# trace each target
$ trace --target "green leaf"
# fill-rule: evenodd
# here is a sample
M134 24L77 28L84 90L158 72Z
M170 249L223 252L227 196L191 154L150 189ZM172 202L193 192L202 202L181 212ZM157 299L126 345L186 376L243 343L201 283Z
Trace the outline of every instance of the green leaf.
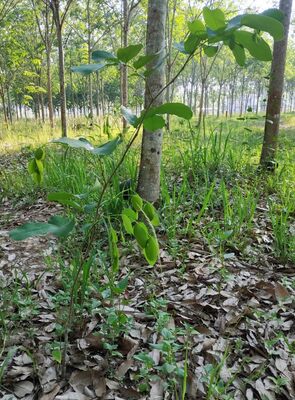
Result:
M146 130L150 132L154 132L159 129L161 129L165 126L165 122L164 118L158 115L153 115L153 116L145 118L143 121L143 125Z
M150 202L146 202L143 207L143 210L146 215L151 222L155 217L155 215L157 215L156 211L154 207Z
M244 47L243 47L240 45L235 43L231 48L233 54L238 65L243 66L245 65L246 58L245 51Z
M132 126L135 127L137 127L138 123L138 119L136 115L134 114L128 109L124 106L121 106L121 110L125 120Z
M123 208L122 214L125 215L133 222L137 221L138 217L138 213L130 208L125 208L124 210Z
M143 46L144 45L140 44L138 45L131 45L127 47L118 49L117 54L118 59L122 62L126 64L127 63L132 59L137 56L140 51L142 50Z
M195 51L198 47L201 41L200 37L198 35L194 34L189 34L189 35L185 42L184 43L184 48L186 53L191 54L195 52Z
M204 25L202 21L198 19L195 20L191 22L188 22L188 26L189 32L202 38L206 38L207 35L205 26Z
M191 54L191 52L186 50L185 48L185 44L184 42L180 42L178 43L174 43L174 47L180 52L187 55L190 54Z
M90 73L96 72L102 69L107 65L104 64L83 64L85 65L76 66L71 68L71 71L75 72L73 73L78 73L86 76L92 74Z
M41 160L41 161L45 159L45 152L42 148L38 148L35 152L34 154L35 158L35 159L40 160Z
M113 291L117 294L121 294L127 289L129 280L129 276L127 276L121 280L113 289Z
M122 214L122 217L123 225L125 229L128 234L133 235L133 228L132 223L128 216L126 214Z
M92 153L93 154L101 156L107 156L113 153L117 148L123 141L121 137L119 135L117 138L106 143L100 146L95 148L91 151Z
M97 62L100 62L106 60L112 60L112 61L116 60L116 56L111 53L106 51L100 50L94 50L92 53L92 59Z
M273 18L266 15L258 14L245 14L241 21L242 25L244 25L253 29L262 31L267 32L273 37L275 41L284 39L284 28L281 22L280 22L276 19Z
M72 148L82 148L88 151L93 151L94 148L91 143L86 140L83 139L85 138L75 139L74 139L66 137L62 137L62 138L52 140L51 142L53 143L57 143L67 145Z
M203 14L205 22L208 27L214 31L217 31L226 27L226 23L224 13L219 9L211 9L207 7L206 6L203 10Z
M157 240L154 237L150 236L148 240L144 249L144 255L149 264L153 266L157 262L159 255L159 248Z
M134 235L138 243L141 248L145 248L148 240L149 240L149 235L148 230L145 224L141 222L139 223L137 223L134 227Z
M122 139L119 135L117 138L104 144L104 145L98 147L94 147L90 142L83 138L77 139L72 139L67 137L63 137L59 139L52 140L52 143L57 143L67 145L70 147L75 148L79 148L84 149L96 155L103 156L110 155L116 149L118 145L122 143Z
M183 118L187 120L191 119L193 117L193 113L191 109L187 106L182 103L179 103L176 102L172 103L166 103L158 107L156 107L152 109L148 112L148 116L156 114L166 114L175 115L179 117Z
M51 192L53 193L49 193L47 199L49 200L47 201L57 202L60 204L72 207L77 209L81 211L82 209L81 205L77 202L78 197L70 193L64 192Z
M248 50L253 57L261 61L272 61L272 54L271 50L269 46L262 38L258 37L254 34L247 31L236 31L234 35L236 42L241 45Z
M209 57L214 57L218 51L219 48L216 46L204 46L204 53Z
M268 9L262 12L261 15L265 15L267 16L275 19L282 23L284 22L284 14L281 10L274 8L270 8L272 9Z
M155 54L151 54L153 55L147 55L139 57L133 64L133 66L135 69L139 69L145 66L149 63L154 60L157 55Z
M61 349L56 347L56 348L53 349L51 353L53 360L57 362L59 364L61 364L62 358L62 353Z
M59 216L54 216L49 219L48 223L38 222L33 222L27 223L17 228L10 232L10 237L15 240L19 241L24 240L30 237L47 235L48 234L52 234L58 237L66 237L73 229L75 225L75 221Z
M143 205L143 201L141 197L137 194L136 194L131 197L131 202L133 207L136 211L140 211L142 209Z

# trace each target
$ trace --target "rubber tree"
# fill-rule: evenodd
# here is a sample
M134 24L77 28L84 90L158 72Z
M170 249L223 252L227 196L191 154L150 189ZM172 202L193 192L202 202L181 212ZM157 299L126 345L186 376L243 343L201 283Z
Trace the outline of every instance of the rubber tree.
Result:
M284 15L284 20L283 22L285 33L283 40L274 43L274 47L269 89L265 124L263 145L260 162L261 166L269 170L275 170L275 157L277 148L280 122L281 109L284 85L284 80L289 30L293 0L280 0L280 4L279 7Z
M68 0L65 2L64 11L61 10L61 2L58 0L46 0L47 5L48 4L52 11L56 29L56 35L58 48L59 70L60 97L61 119L62 136L67 137L67 122L66 97L65 78L64 55L62 31L66 17L73 0Z
M146 79L145 96L145 110L151 105L156 106L163 104L165 96L164 90L165 80L165 63L160 61L164 55L165 49L165 33L167 5L167 0L148 0L148 7L147 28L146 43L146 51L147 55L152 54L159 54L148 66L152 71ZM160 173L162 149L163 131L160 129L150 133L147 129L143 129L143 134L141 152L141 157L138 184L138 192L146 201L155 202L159 199L160 191Z
M49 114L49 118L51 129L53 129L54 125L54 110L53 105L52 84L51 61L51 55L53 42L54 28L54 22L52 14L50 11L48 3L38 2L36 0L32 0L32 4L35 15L36 22L38 29L40 37L44 45L46 52L46 64L47 86L48 110ZM41 8L42 4L44 6Z
M139 5L142 0L131 0L129 3L128 0L122 0L122 21L121 26L122 24L121 31L121 47L128 47L128 37L132 16L132 14ZM121 105L127 108L128 104L128 72L126 64L122 64L120 69L121 91ZM127 129L127 124L125 119L123 117L122 121L123 125L123 129Z

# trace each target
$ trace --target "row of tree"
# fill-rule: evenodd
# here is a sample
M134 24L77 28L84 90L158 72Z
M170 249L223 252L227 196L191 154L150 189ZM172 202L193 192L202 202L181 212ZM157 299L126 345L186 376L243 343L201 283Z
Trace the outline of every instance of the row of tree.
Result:
M3 118L7 124L14 119L34 117L43 121L48 118L53 128L55 118L61 118L64 134L66 130L66 114L76 117L81 116L91 117L107 115L119 109L120 105L128 106L138 112L142 108L144 100L144 85L142 80L128 72L126 66L105 70L86 76L82 76L73 72L72 67L81 64L91 64L91 53L97 48L103 48L115 52L120 47L125 47L130 43L144 43L146 34L145 17L147 10L147 0L127 0L115 1L89 0L81 2L45 0L1 0L2 7L0 17L0 85L1 109ZM210 58L203 53L195 57L176 82L167 89L166 96L167 100L180 100L189 105L197 115L199 124L203 113L217 116L238 114L242 115L248 110L255 112L265 112L270 75L269 64L250 58L246 69L238 66L229 50L223 49L216 57ZM199 1L198 8L192 8L187 1L168 0L165 19L166 34L165 43L167 56L165 62L165 79L167 83L184 60L184 55L176 59L177 51L173 44L182 40L187 22L195 16L200 14L203 4ZM288 51L284 97L283 102L284 111L293 111L295 107L295 43L291 41ZM222 2L228 16L235 15L236 9L232 2Z

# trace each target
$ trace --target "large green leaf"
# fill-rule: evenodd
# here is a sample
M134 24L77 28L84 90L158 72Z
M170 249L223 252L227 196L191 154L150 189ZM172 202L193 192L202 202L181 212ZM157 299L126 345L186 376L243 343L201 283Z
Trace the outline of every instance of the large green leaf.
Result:
M133 66L135 69L139 69L145 66L149 63L154 60L157 55L158 54L154 54L150 55L147 55L139 57L133 64Z
M191 54L195 52L201 42L201 40L199 36L191 33L185 41L184 44L184 49L186 53Z
M243 66L245 65L246 58L245 51L244 47L236 43L231 47L231 49L233 54L238 65Z
M119 145L123 142L121 137L119 136L115 139L110 141L99 147L94 148L92 152L93 154L101 156L106 156L111 154L115 151L118 146Z
M30 237L47 235L48 234L52 234L58 237L64 237L68 236L73 229L75 225L75 221L59 216L52 216L47 223L43 222L30 222L23 225L17 228L10 232L10 237L15 240L19 241L24 240Z
M267 16L275 19L282 23L284 22L284 13L280 10L276 8L270 8L272 9L268 9L262 12L261 15L265 15Z
M183 118L187 120L191 119L193 117L193 113L191 109L189 107L182 103L175 102L171 103L166 103L158 107L156 107L151 110L152 115L155 114L166 114L175 115L179 117Z
M138 45L131 45L127 47L118 49L117 54L118 59L122 62L126 64L127 63L132 59L137 56L143 47L142 43Z
M112 60L112 61L116 60L116 57L111 53L106 51L100 50L94 50L92 53L92 59L97 62L99 62L107 60Z
M117 138L104 144L104 145L98 147L94 147L90 142L83 138L78 139L74 139L66 137L62 137L62 138L52 140L53 143L58 143L66 145L73 148L79 148L84 149L96 155L103 156L110 155L117 147L122 141L121 137L117 137Z
M71 193L65 192L51 192L53 193L49 193L47 197L48 201L56 202L63 205L72 207L81 211L82 209L81 205L76 201L79 199L79 198Z
M150 236L148 240L144 249L144 253L145 257L149 264L153 266L157 261L159 256L159 247L157 241L154 237Z
M281 22L280 22L276 19L273 18L266 15L258 14L245 14L241 20L242 25L244 25L254 29L262 31L267 32L275 39L273 40L282 40L284 37L284 28Z
M272 61L272 53L270 48L268 44L261 38L254 34L247 31L236 31L234 35L236 43L240 44L248 50L253 57L261 61Z
M225 16L221 9L211 9L207 7L206 6L203 10L203 14L205 22L207 26L208 27L214 31L217 31L221 29L224 29L226 26Z
M138 123L138 119L136 115L132 113L129 109L124 106L121 106L121 110L125 120L131 125L131 126L136 127Z
M138 222L134 227L134 235L138 243L141 248L145 248L148 240L149 239L149 235L148 230L145 224L141 222Z
M76 66L71 68L72 71L76 73L79 73L86 76L92 74L90 73L96 72L104 68L105 66L105 64L83 64L85 65Z
M204 26L203 22L198 19L195 20L191 22L188 22L188 28L190 32L191 33L198 36L202 39L206 38L207 35L205 26Z
M204 46L204 53L209 57L214 57L217 53L219 48L216 46Z
M82 148L88 151L92 151L94 148L91 143L86 140L83 139L85 138L75 139L74 139L66 137L62 137L62 138L52 140L52 143L57 143L66 145L72 148Z
M185 48L185 44L184 42L180 42L178 43L174 43L174 47L180 52L187 55L190 54L191 54L191 52L186 50Z
M159 115L153 115L153 116L145 118L144 117L143 124L144 128L150 132L154 132L159 129L162 129L165 125L165 121L163 117Z

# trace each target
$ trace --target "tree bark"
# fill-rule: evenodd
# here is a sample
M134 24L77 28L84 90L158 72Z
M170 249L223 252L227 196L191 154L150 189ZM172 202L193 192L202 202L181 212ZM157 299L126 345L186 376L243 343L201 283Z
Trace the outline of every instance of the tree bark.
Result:
M284 22L285 36L283 40L274 43L273 57L269 90L265 125L263 146L261 155L260 164L267 169L271 170L275 170L275 157L277 148L279 129L281 109L284 84L284 80L289 29L292 9L292 0L280 0L280 9L284 15Z
M142 143L140 168L139 172L138 189L139 194L146 200L151 202L155 202L159 199L160 193L160 173L162 149L163 130L158 130L154 132L150 132L144 129ZM149 54L161 53L150 63L149 68L151 68L157 64L158 59L162 57L165 47L165 32L167 5L167 0L149 0L148 5L147 34L146 53ZM149 108L151 104L157 106L163 104L165 96L164 90L159 96L158 94L164 88L165 82L165 64L161 63L146 79L145 98L145 109Z
M129 18L128 11L128 0L122 0L122 10L123 14L122 25L122 36L121 43L122 47L127 47L128 45ZM121 89L121 105L125 107L127 107L128 103L128 75L127 66L124 64L122 64L120 69ZM124 131L127 127L127 122L124 117L122 120L123 129Z

